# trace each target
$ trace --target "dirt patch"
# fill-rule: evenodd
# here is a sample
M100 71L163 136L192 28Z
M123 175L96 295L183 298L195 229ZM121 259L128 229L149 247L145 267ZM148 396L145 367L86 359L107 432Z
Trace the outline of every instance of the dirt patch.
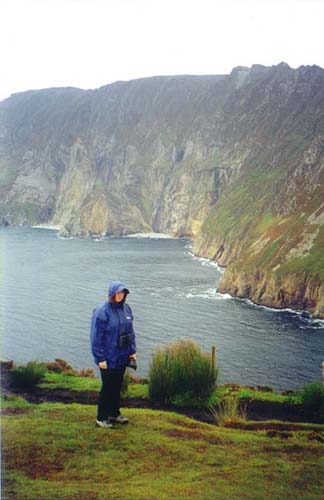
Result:
M286 445L283 444L283 441L281 441L279 447L275 445L275 441L268 441L274 444L272 445L264 445L262 448L264 452L268 454L283 455L291 461L297 462L301 460L301 457L305 459L306 455L310 457L323 457L323 451L320 446L315 448L311 446L306 442L304 446L297 444L292 443L288 441Z
M164 431L164 434L169 437L173 437L179 439L186 439L205 440L205 436L201 433L192 431L183 430L175 429L170 429L172 430L168 430Z
M272 401L265 401L249 399L241 399L241 403L245 406L247 412L247 416L249 420L261 421L266 420L279 420L293 422L303 422L322 423L318 414L312 411L301 404L293 404L286 402L281 403Z
M277 438L283 439L287 439L291 437L292 437L293 434L289 432L285 431L282 431L270 430L266 432L266 436L270 438L279 437Z
M264 430L267 431L286 431L290 432L295 431L301 431L314 430L312 429L308 429L307 425L303 425L295 423L283 422L250 422L232 422L227 424L226 427L231 428L243 430L260 431ZM322 431L322 427L318 426L318 431ZM316 427L316 425L313 426Z
M309 433L307 437L308 437L308 439L313 441L317 441L324 444L324 434L322 433L317 432L313 431L314 432Z
M62 464L59 459L57 462L52 462L50 463L45 461L42 463L32 463L24 466L25 473L32 479L40 479L42 478L51 479L52 475L63 470L63 462Z
M292 444L288 446L287 446L282 449L282 452L290 455L291 454L305 454L305 447L296 444Z
M199 430L197 429L205 430L205 428L202 428L198 423L186 422L173 418L172 418L169 420L171 424L178 426L179 426L190 429Z
M49 417L59 417L63 415L64 415L64 409L54 408L55 409L50 409L48 412Z
M3 457L2 459L5 464L7 469L17 469L21 470L32 479L43 478L50 479L51 475L63 470L64 456L60 455L51 459L47 456L47 449L40 446L32 446L32 447L24 449L23 453L17 454L17 450L3 449L2 451Z
M184 440L192 439L206 442L207 443L213 445L219 444L223 444L223 440L216 436L210 436L206 435L206 432L192 431L181 429L172 429L164 431L164 434L169 437L180 439L186 439Z
M4 416L15 416L24 414L29 412L33 409L29 408L4 408L2 409L1 410L1 415Z

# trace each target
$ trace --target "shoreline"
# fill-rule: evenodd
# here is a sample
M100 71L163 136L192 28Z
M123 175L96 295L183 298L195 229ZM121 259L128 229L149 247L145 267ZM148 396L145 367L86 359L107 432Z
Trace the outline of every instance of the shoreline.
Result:
M209 264L223 275L227 268L226 266L222 266L215 260L196 254L192 251L193 245L192 246L193 238L180 238L167 233L162 233L150 232L148 233L132 233L121 236L116 236L112 238L121 238L148 239L155 240L162 239L187 240L189 243L184 247L187 251L187 254L194 260L198 260L203 265ZM224 298L242 301L251 306L271 311L276 313L287 312L294 315L301 316L305 315L313 322L319 323L319 328L324 328L324 318L316 317L309 311L302 309L295 309L284 307L273 307L272 305L258 304L248 297L237 297L229 293L223 293L219 292L219 285L215 288L217 293L224 296ZM2 226L7 227L25 228L47 230L55 231L61 239L67 240L75 238L84 239L79 236L72 236L74 235L64 236L60 235L61 228L63 227L59 225L44 224L25 226L14 225ZM94 241L102 241L113 237L95 234L89 237Z
M218 285L216 288L216 292L220 295L224 296L224 298L232 298L230 299L241 301L256 308L260 308L277 313L284 312L288 312L291 314L299 316L306 316L313 322L319 323L319 328L324 328L324 318L316 317L312 315L313 314L306 310L295 309L289 308L282 308L270 306L262 304L258 304L248 297L238 297L234 296L228 292L224 293L220 292ZM215 263L214 266L222 275L226 270L226 266L220 266L217 261L202 256L198 254L195 254L192 250L192 246L191 243L188 247L188 254L195 260L199 260L203 266L205 261L211 264Z

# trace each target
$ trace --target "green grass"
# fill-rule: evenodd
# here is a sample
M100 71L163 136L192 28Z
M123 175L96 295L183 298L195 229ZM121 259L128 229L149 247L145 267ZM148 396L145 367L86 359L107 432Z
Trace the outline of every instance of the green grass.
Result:
M262 401L268 401L276 403L280 403L291 402L293 401L293 396L279 394L274 392L260 391L242 387L237 391L236 396L240 399L252 399Z
M6 401L4 406L7 413L3 417L3 498L19 500L38 499L87 499L160 500L173 498L180 499L226 500L238 498L245 500L275 500L283 498L305 500L321 499L324 486L324 461L323 444L319 440L324 434L321 430L316 431L300 430L288 433L288 438L283 439L280 433L270 438L265 431L245 431L217 427L192 420L174 413L150 410L130 409L123 410L130 420L129 425L109 430L96 428L94 422L96 410L94 406L71 404L43 404L22 406L21 399L16 400Z
M98 378L85 377L81 377L73 375L69 375L64 373L46 372L45 376L42 382L37 385L41 388L52 389L61 389L81 391L93 391L100 390L101 382Z
M148 384L137 384L129 383L128 388L126 396L132 398L148 399Z
M229 385L218 386L215 390L209 402L211 404L217 404L225 398L231 395L235 396L239 399L250 399L262 401L268 401L276 403L296 403L300 402L295 393L289 395L285 395L281 394L271 391L263 391L246 387L241 387L235 384L234 384L233 388Z
M4 396L1 396L1 409L12 409L10 408L19 409L30 409L34 406L33 405L27 401L27 400L20 396L14 395L8 395Z
M42 382L37 385L39 387L45 389L56 389L80 391L99 391L101 386L101 381L97 378L83 377L61 373L47 372ZM147 399L148 397L148 384L139 384L129 383L126 397L142 398Z
M235 390L228 386L219 385L213 392L208 401L208 405L215 404L230 394L237 396L240 400L246 398L263 401L270 401L279 403L290 402L301 402L293 395L284 395L274 392L255 390L249 388L237 386ZM41 388L52 389L62 389L80 391L99 391L101 384L100 380L96 378L82 377L50 372L46 372L43 382L36 385ZM148 383L129 383L126 397L148 399L149 395L149 387ZM172 401L174 405L183 406L188 406L188 400L184 402L176 398Z
M314 274L314 280L318 279L320 281L324 280L324 254L323 250L324 244L324 228L321 227L317 236L314 240L311 250L304 256L294 258L288 261L282 265L280 271L282 274L289 273L293 274L306 272Z
M256 226L254 230L256 236L258 235L262 235L269 227L274 226L283 220L283 218L278 216L273 216L272 214L268 213L262 216L262 217Z

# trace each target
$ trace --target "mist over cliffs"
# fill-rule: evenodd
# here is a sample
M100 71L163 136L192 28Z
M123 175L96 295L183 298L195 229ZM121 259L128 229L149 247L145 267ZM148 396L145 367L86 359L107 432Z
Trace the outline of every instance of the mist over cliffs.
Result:
M90 234L124 235L128 233L154 231L193 237L195 252L216 260L226 267L219 289L239 297L249 297L258 304L303 309L324 318L324 70L316 66L293 69L283 63L272 67L255 65L251 68L237 67L228 75L155 77L116 83L94 90L64 88L30 91L14 95L0 103L0 220L4 224L59 223L64 233L82 236Z

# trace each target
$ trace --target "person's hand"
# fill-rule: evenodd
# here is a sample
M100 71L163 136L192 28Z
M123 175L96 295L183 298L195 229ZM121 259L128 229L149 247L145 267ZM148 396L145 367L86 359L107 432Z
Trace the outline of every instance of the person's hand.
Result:
M107 362L105 361L100 361L98 365L100 369L107 369Z
M134 354L129 355L129 358L132 358L136 360L137 358L137 357L136 353L132 353Z

